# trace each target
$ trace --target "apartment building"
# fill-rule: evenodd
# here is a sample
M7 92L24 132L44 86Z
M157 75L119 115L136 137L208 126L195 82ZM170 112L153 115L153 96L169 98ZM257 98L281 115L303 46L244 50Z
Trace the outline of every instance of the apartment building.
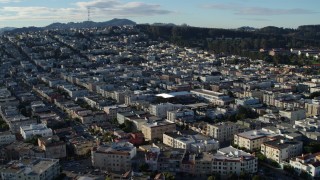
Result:
M230 146L225 148L219 149L217 153L212 156L212 167L211 172L214 173L220 174L222 176L226 176L234 173L238 175L243 172L250 173L256 173L258 169L258 161L257 157L254 156L241 150L240 150Z
M219 142L215 140L199 134L189 135L184 135L179 132L167 132L163 134L163 143L169 146L174 148L185 149L192 152L199 153L211 151L216 150L219 148Z
M287 109L283 110L280 110L279 113L280 116L285 117L292 121L301 120L306 118L306 110L304 109Z
M184 107L182 106L184 105L179 104L163 103L159 104L156 104L150 105L149 110L150 108L150 114L151 114L158 117L162 118L166 118L167 116L167 112L170 111L177 110Z
M268 140L269 137L272 137L276 135L274 133L262 130L250 130L252 131L248 131L240 133L234 135L234 144L238 146L239 147L244 148L250 151L260 149L262 143Z
M83 137L83 136L80 136L73 138L68 141L73 149L74 154L78 155L79 156L83 156L88 154L89 153L90 153L92 146L93 148L96 144L97 143L93 140L89 140Z
M10 131L16 133L20 132L20 127L23 126L29 125L35 123L36 123L36 119L31 119L28 117L23 116L16 107L9 106L3 107L1 105L0 110L0 115L5 122L9 125Z
M163 139L163 134L166 132L172 132L176 130L176 124L170 121L161 121L159 122L150 123L144 124L143 123L142 128L141 130L144 135L146 141L152 140L156 138Z
M105 145L101 145L97 147L94 147L91 152L92 165L96 168L107 169L105 170L116 172L125 172L131 170L131 166L132 162L131 161L136 155L136 147L132 144L128 142L120 142L118 143L114 143Z
M207 100L207 101L212 103L216 105L220 105L221 106L226 105L232 102L234 99L224 94L219 92L211 91L203 89L195 89L197 90L192 90L191 93L196 95L200 98Z
M33 137L34 136L39 135L43 137L45 137L52 136L53 134L52 129L47 127L45 124L30 124L32 125L22 126L20 128L20 132L23 138L25 139L29 139Z
M104 112L108 115L108 119L114 120L113 119L117 118L117 113L123 112L127 112L131 110L131 107L129 107L126 105L117 105L113 106L110 106L104 107Z
M49 159L37 158L35 159L31 158L32 159L28 158L29 159L24 159L12 161L7 164L6 166L2 166L0 169L0 173L1 177L2 180L23 180L27 179L38 180L53 180L59 176L61 172L60 171L60 167L59 160L55 159Z
M194 121L194 111L189 109L177 109L179 110L172 111L168 111L167 114L167 119L170 121L174 122L179 119L179 120L189 122Z
M305 101L305 105L306 115L309 116L315 116L320 115L320 101L315 99L309 100L311 99L306 99Z
M65 158L67 154L66 151L66 144L63 140L62 142L57 135L55 135L51 137L44 137L38 138L38 146L39 146L41 150L45 151L45 157L48 158L58 159L61 158Z
M303 154L290 160L290 165L300 174L301 172L305 172L309 174L311 176L315 178L319 178L320 176L320 153L316 153L314 154Z
M302 148L303 144L302 141L289 140L282 137L277 137L279 138L274 138L273 140L267 141L261 144L261 153L263 154L268 158L273 160L279 163L285 160L287 160L296 156L300 155L302 152Z
M222 123L211 124L207 124L207 135L211 137L212 137L220 142L229 141L233 139L234 135L234 134L238 133L239 125L236 124L232 122L220 122Z

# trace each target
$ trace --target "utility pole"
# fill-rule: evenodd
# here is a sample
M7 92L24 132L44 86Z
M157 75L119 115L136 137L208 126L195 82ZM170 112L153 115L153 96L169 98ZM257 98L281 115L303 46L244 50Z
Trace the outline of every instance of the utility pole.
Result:
M90 21L90 17L91 13L90 8L90 7L87 8L88 12L88 15L87 13L88 18L87 21Z

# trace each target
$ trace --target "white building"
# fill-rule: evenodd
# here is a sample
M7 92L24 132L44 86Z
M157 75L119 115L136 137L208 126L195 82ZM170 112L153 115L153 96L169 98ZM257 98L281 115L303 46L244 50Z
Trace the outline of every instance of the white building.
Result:
M172 111L168 111L167 114L167 119L170 121L175 122L175 120L180 119L184 121L193 121L194 119L194 111L189 109L177 109L179 110Z
M170 111L176 110L184 107L182 106L184 105L179 104L163 103L159 104L150 105L149 110L150 108L150 114L151 114L158 117L162 118L166 118L167 116L167 112Z
M220 105L221 106L226 105L232 102L233 100L233 98L231 98L228 96L224 94L219 92L211 91L203 89L195 89L197 90L192 90L191 93L196 95L201 98L207 100L207 101L212 103L216 105Z
M311 175L313 177L320 177L320 153L317 153L313 154L309 154L296 157L295 158L290 160L290 164L299 174L304 171Z
M132 164L131 160L136 156L136 147L132 144L128 142L118 142L120 143L115 143L94 147L91 152L92 166L110 171L125 172L131 170L131 166Z
M248 106L252 108L262 107L262 103L261 105L260 100L259 98L250 97L246 97L244 98L236 99L235 101L236 105Z
M23 160L9 162L6 166L2 166L0 169L1 179L4 180L24 180L28 179L33 180L53 180L57 178L60 174L60 169L59 160L57 159L21 159Z
M30 124L32 125L22 126L20 128L20 132L21 134L24 139L28 139L31 138L36 135L41 135L39 136L45 137L52 136L53 134L52 129L47 127L45 124Z
M213 139L211 139L202 135L198 134L194 135L183 135L179 132L167 132L163 134L163 143L169 146L174 148L185 149L192 152L199 153L211 151L216 150L219 148L219 142Z
M6 132L0 132L0 146L2 145L11 144L11 143L16 141L16 136L10 132L8 131Z
M252 173L256 173L258 169L258 161L257 157L254 156L241 150L240 150L230 146L225 148L219 149L217 153L213 155L212 162L212 171L213 173L217 173L223 176L229 175L235 173L239 176L241 172Z
M292 121L301 120L306 118L306 110L302 109L287 109L285 110L280 110L279 113L280 116L285 117L291 120Z

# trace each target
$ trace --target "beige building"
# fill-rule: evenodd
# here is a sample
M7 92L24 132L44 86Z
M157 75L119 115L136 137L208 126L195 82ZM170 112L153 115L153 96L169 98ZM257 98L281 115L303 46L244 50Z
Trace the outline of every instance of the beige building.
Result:
M261 130L251 130L253 131L249 131L240 133L234 135L234 144L238 146L239 147L244 148L251 151L255 150L260 149L262 143L268 140L269 137L272 137L276 134Z
M240 126L232 122L221 122L223 123L211 124L207 124L207 135L211 137L212 137L220 142L229 141L233 139L234 135L234 134L238 133L238 127Z
M128 142L123 142L119 143L116 143L98 146L99 147L94 147L91 152L92 166L110 171L121 172L125 172L131 170L131 161L136 155L136 147L132 144Z
M142 125L142 132L144 135L146 141L152 140L155 138L163 139L163 134L166 132L172 132L176 130L176 124L170 121L163 121L159 122L149 123Z
M279 138L274 138L273 140L267 141L261 144L261 153L266 156L266 157L275 161L279 163L285 160L287 160L296 156L300 155L302 152L302 148L303 144L302 141L289 140L282 137L277 137Z
M38 145L45 153L46 158L51 158L55 159L64 158L66 157L66 143L62 141L60 141L59 137L55 135L56 136L48 137L42 137L38 139Z
M313 99L311 100L306 100L305 105L306 115L309 116L315 116L320 115L320 101L318 100Z
M96 142L91 140L86 139L82 136L80 136L69 140L70 143L74 151L74 154L79 156L88 155L86 154L90 153L92 146L93 148L96 144Z
M117 118L117 113L122 112L127 112L131 110L131 107L129 107L125 105L117 105L113 106L110 106L104 107L104 112L108 115L108 119L112 120L116 118Z

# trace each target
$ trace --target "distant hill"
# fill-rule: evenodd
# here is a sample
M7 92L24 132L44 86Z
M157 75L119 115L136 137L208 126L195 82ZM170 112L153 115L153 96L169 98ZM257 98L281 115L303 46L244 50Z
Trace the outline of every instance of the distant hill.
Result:
M133 21L126 19L118 19L116 18L109 21L101 22L86 21L82 22L78 22L60 23L54 23L44 27L26 27L13 29L9 29L2 32L9 32L9 31L13 33L28 32L33 32L41 30L63 29L78 28L88 28L99 27L116 26L131 25L135 25L137 24Z
M136 25L136 23L130 20L126 19L112 19L112 20L104 22L98 22L88 21L77 23L72 22L68 23L54 23L45 27L45 29L61 29L78 28L91 28L98 27L115 26L132 25Z
M247 26L243 26L239 28L236 30L243 31L254 31L258 29L253 27Z
M5 28L0 28L0 34L4 33L2 32L10 31L17 28L12 27L3 27Z

